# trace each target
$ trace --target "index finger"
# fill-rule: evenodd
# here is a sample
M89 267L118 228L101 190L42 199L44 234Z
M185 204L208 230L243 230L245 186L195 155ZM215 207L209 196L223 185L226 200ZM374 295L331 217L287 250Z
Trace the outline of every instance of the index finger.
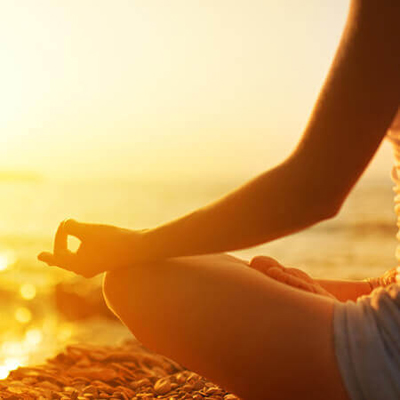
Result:
M68 235L66 231L65 230L65 222L68 220L63 220L59 225L54 238L53 253L55 254L59 254L64 251L68 251Z

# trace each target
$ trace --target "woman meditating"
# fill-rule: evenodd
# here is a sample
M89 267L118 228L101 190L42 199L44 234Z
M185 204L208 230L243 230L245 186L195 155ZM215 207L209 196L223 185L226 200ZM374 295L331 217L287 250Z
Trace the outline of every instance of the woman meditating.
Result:
M216 202L159 227L137 231L112 226L82 223L71 219L62 222L56 234L53 252L40 254L38 259L88 277L105 272L104 293L110 307L145 346L177 361L245 399L298 399L317 400L400 399L400 290L395 282L396 270L389 271L383 278L356 282L316 281L300 270L285 268L269 257L257 257L249 263L222 253L258 245L288 235L335 216L388 132L395 146L400 150L400 113L396 116L400 101L400 2L396 0L352 0L348 18L336 56L300 142L291 155L276 167L264 173ZM68 235L76 236L82 241L77 252L71 252L66 244Z

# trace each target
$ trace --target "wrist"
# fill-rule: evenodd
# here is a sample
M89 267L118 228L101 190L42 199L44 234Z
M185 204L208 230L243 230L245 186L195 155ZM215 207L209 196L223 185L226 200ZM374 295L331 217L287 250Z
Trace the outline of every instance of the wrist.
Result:
M155 238L154 229L144 229L134 234L138 234L138 239L132 239L136 241L135 251L136 253L135 259L141 262L151 262L165 257L160 250L156 242Z

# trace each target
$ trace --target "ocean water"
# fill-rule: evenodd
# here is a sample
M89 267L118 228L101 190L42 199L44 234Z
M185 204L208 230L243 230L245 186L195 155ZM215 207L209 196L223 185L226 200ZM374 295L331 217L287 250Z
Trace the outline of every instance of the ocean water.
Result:
M87 180L77 177L73 180L46 179L23 181L0 181L0 295L2 300L0 306L2 318L0 322L0 378L16 366L39 362L57 351L66 343L96 337L99 343L115 342L115 338L127 338L128 332L116 322L105 321L98 315L80 322L65 319L56 306L54 299L55 287L59 282L100 287L101 277L83 283L71 273L48 267L36 260L37 253L51 248L54 232L59 222L68 216L86 221L108 223L138 229L152 227L212 202L242 183L235 180L172 180L168 181L110 180ZM395 265L396 227L393 200L392 183L387 175L372 179L362 179L351 194L337 217L296 234L258 247L235 252L238 257L249 259L256 255L265 254L276 258L285 265L302 268L315 277L338 278L362 278L380 274Z

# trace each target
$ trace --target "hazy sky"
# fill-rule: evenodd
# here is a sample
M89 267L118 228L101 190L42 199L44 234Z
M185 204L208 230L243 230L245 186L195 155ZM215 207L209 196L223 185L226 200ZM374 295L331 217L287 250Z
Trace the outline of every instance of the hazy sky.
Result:
M336 49L345 20L348 0L141 0L71 0L62 2L50 0L15 0L0 2L0 168L4 170L23 169L53 174L76 175L108 174L169 176L173 174L254 174L277 163L289 153L300 137ZM376 165L378 169L385 163L387 148Z

